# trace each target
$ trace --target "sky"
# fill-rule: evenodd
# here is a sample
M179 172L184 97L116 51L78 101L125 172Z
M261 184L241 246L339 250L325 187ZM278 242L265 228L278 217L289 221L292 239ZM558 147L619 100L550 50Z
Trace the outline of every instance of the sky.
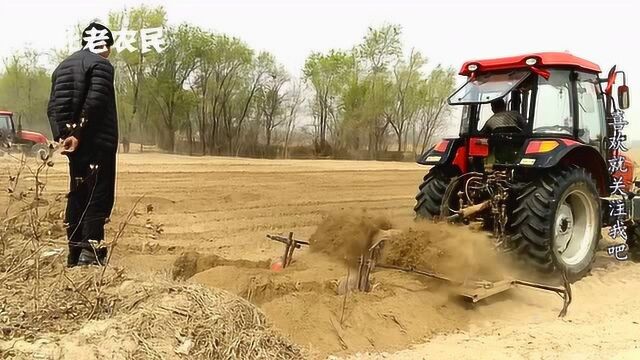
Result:
M458 69L465 60L497 57L544 51L567 51L597 63L606 72L614 64L626 71L631 93L631 108L626 112L629 121L628 136L640 141L640 123L636 92L640 90L639 53L635 41L640 34L640 7L635 0L538 0L532 1L510 0L368 0L146 0L118 0L100 1L78 0L0 0L0 58L4 59L27 45L41 51L64 46L74 25L98 18L106 21L108 12L142 4L165 6L170 24L188 22L203 28L240 37L254 49L270 51L294 75L299 75L306 58L312 51L325 51L332 48L348 49L361 40L369 27L388 23L401 24L405 48L419 50L430 59L431 65L441 64Z

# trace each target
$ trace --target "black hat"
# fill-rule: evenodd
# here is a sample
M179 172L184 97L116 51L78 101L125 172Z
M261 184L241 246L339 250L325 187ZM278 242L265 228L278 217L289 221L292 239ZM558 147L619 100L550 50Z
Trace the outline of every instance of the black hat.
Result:
M94 29L99 31L106 30L106 34L107 38L103 40L106 42L106 46L109 47L113 46L114 42L114 38L112 33L110 29L109 29L105 26L101 24L96 22L92 22L92 23L84 29L81 36L82 40L81 42L83 49L87 44L87 40L86 42L85 37L89 35L89 31L91 31L93 27Z

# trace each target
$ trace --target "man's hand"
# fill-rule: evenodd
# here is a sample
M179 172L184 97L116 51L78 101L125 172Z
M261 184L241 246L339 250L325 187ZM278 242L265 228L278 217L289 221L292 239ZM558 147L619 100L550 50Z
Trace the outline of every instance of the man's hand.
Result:
M62 146L63 150L60 153L64 155L73 153L77 148L79 143L79 140L74 136L69 136L63 140Z

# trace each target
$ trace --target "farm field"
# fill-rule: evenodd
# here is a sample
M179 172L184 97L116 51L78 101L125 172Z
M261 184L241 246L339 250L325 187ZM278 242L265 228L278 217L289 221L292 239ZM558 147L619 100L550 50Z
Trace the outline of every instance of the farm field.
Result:
M346 297L336 294L336 281L348 271L341 262L322 254L303 249L296 252L291 267L277 273L268 270L270 262L282 254L283 245L266 239L267 234L288 234L291 230L296 238L308 239L325 216L338 213L366 211L389 219L395 226L407 228L413 224L413 197L426 169L411 163L317 160L261 160L206 157L202 158L147 153L120 155L116 206L110 227L111 234L140 197L139 216L132 221L116 248L112 264L130 272L152 277L182 277L186 281L224 289L246 298L263 310L274 327L300 345L307 347L313 357L425 359L467 358L484 359L599 359L606 358L631 359L640 357L640 299L635 295L640 289L640 266L627 262L617 262L601 251L592 274L573 286L573 302L565 319L556 317L563 302L554 294L518 288L472 306L454 298L435 282L393 271L381 271L374 274L379 286L370 293L353 293ZM59 159L47 176L49 193L65 193L67 179L65 160ZM466 232L454 235L470 242L475 239ZM2 159L4 169L10 160Z

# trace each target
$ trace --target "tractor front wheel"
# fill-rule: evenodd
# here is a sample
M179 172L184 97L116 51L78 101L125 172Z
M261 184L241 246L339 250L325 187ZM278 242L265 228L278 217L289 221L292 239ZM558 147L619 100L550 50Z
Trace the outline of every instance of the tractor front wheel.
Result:
M427 219L431 219L435 217L440 216L442 203L445 192L448 186L451 181L451 177L442 168L432 168L424 178L422 183L419 187L419 191L416 197L416 204L414 208L417 217Z
M585 169L576 167L552 170L527 186L518 198L511 225L514 242L523 258L545 272L565 269L570 280L575 281L583 277L588 273L595 258L596 249L601 236L601 225L600 204L598 192L590 175Z

